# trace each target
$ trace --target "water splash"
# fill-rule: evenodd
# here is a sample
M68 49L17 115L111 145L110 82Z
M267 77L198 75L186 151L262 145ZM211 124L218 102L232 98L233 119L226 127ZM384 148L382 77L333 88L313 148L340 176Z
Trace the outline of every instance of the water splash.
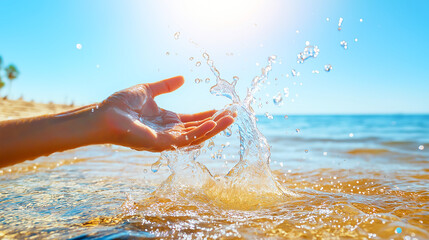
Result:
M273 118L273 117L269 112L265 112L265 116L269 119L272 120Z
M295 77L300 75L301 74L294 69L292 69L291 72L292 76Z
M342 17L339 18L338 27L338 31L341 31L342 27L343 19Z
M308 44L310 44L307 40L306 45L306 46L303 51L297 55L297 62L300 63L305 63L303 62L310 58L316 58L318 55L320 51L318 47L319 46L313 46Z
M273 103L277 106L281 106L283 104L283 100L282 93L278 93L277 95L273 97Z
M289 88L284 88L283 91L284 91L284 95L286 98L289 97L289 92L290 94Z
M228 137L230 137L232 135L232 131L230 127L227 128L223 131L225 136Z
M177 40L178 40L180 36L180 32L176 32L174 35L174 39Z
M326 64L328 65L325 65L324 69L326 72L330 72L332 69L332 68L331 64Z
M346 41L345 42L344 40L340 42L340 44L346 51L348 49L348 45Z
M172 173L168 178L154 194L158 196L169 195L183 191L202 194L214 202L228 208L241 209L252 209L275 203L280 199L282 199L297 195L283 188L274 178L269 167L270 157L270 149L266 139L257 127L255 114L251 106L254 101L254 95L260 90L261 86L267 79L270 71L277 58L276 56L270 56L265 67L261 69L261 74L253 79L245 97L242 102L234 88L239 77L234 77L232 82L223 79L207 53L203 53L203 57L216 79L216 83L209 91L216 96L223 96L231 100L230 104L225 106L224 110L237 114L234 124L238 127L240 142L240 161L224 176L213 176L207 168L197 160L201 150L198 146L183 148L170 152L162 152L162 157L168 160L168 165ZM224 155L221 148L216 154L212 154L211 158L221 159ZM213 149L214 141L208 140L208 149ZM224 131L227 136L232 131L228 129Z

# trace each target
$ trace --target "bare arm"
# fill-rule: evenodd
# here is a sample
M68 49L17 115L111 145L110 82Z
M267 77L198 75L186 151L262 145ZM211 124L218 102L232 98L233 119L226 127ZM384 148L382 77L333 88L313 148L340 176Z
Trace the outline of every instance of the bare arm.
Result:
M184 81L182 77L175 77L154 83L138 85L115 93L100 104L94 104L67 112L58 114L0 122L0 167L3 167L57 152L88 145L110 143L124 146L139 150L158 152L200 143L215 135L233 123L232 113L224 112L218 115L215 110L193 114L179 114L159 108L154 100L155 96L173 91L180 87Z
M94 113L90 110L96 107L91 105L80 109L65 113L52 115L47 115L38 117L4 121L0 122L0 167L3 167L39 157L39 156L48 155L55 152L92 144L105 143L107 138L107 134L103 132L103 127L99 124L102 116L98 113Z

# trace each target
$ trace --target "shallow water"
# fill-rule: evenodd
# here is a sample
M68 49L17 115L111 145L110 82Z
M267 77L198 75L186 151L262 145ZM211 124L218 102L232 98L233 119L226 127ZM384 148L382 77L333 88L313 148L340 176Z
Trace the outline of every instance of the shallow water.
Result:
M104 238L109 239L136 237L161 238L289 238L318 238L429 239L429 115L380 115L376 116L290 116L287 120L282 116L273 116L272 120L258 115L258 125L271 147L271 168L274 176L282 187L300 195L292 198L286 197L263 205L263 200L243 209L223 204L205 191L189 191L179 188L163 194L153 194L170 174L168 167L164 165L155 173L151 171L151 164L157 161L159 154L139 152L116 146L90 146L2 169L0 180L0 235L6 238L22 238L26 237L60 239ZM232 129L232 137L218 135L215 140L216 145L210 150L206 147L198 158L213 174L225 175L239 160L239 141L236 127ZM224 149L219 159L215 159L219 149ZM424 146L424 150L419 150L420 145Z

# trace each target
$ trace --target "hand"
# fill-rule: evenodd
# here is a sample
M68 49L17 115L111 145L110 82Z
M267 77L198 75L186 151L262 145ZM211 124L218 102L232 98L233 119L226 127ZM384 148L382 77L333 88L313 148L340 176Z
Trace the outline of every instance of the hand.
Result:
M223 112L219 114L214 110L193 114L178 114L158 107L154 99L158 95L171 92L183 85L184 81L183 77L179 76L153 83L137 85L115 93L106 99L100 106L105 114L105 121L111 139L111 143L129 147L138 150L143 150L157 152L193 145L199 144L217 134L225 129L234 122L231 112Z

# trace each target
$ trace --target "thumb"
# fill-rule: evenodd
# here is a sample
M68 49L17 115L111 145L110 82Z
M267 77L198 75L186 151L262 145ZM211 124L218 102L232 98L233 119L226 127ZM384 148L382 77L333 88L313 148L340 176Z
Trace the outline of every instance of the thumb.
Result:
M155 97L161 94L172 92L180 87L184 84L184 78L181 76L178 76L163 80L153 83L149 83L148 85L152 93L152 97Z

